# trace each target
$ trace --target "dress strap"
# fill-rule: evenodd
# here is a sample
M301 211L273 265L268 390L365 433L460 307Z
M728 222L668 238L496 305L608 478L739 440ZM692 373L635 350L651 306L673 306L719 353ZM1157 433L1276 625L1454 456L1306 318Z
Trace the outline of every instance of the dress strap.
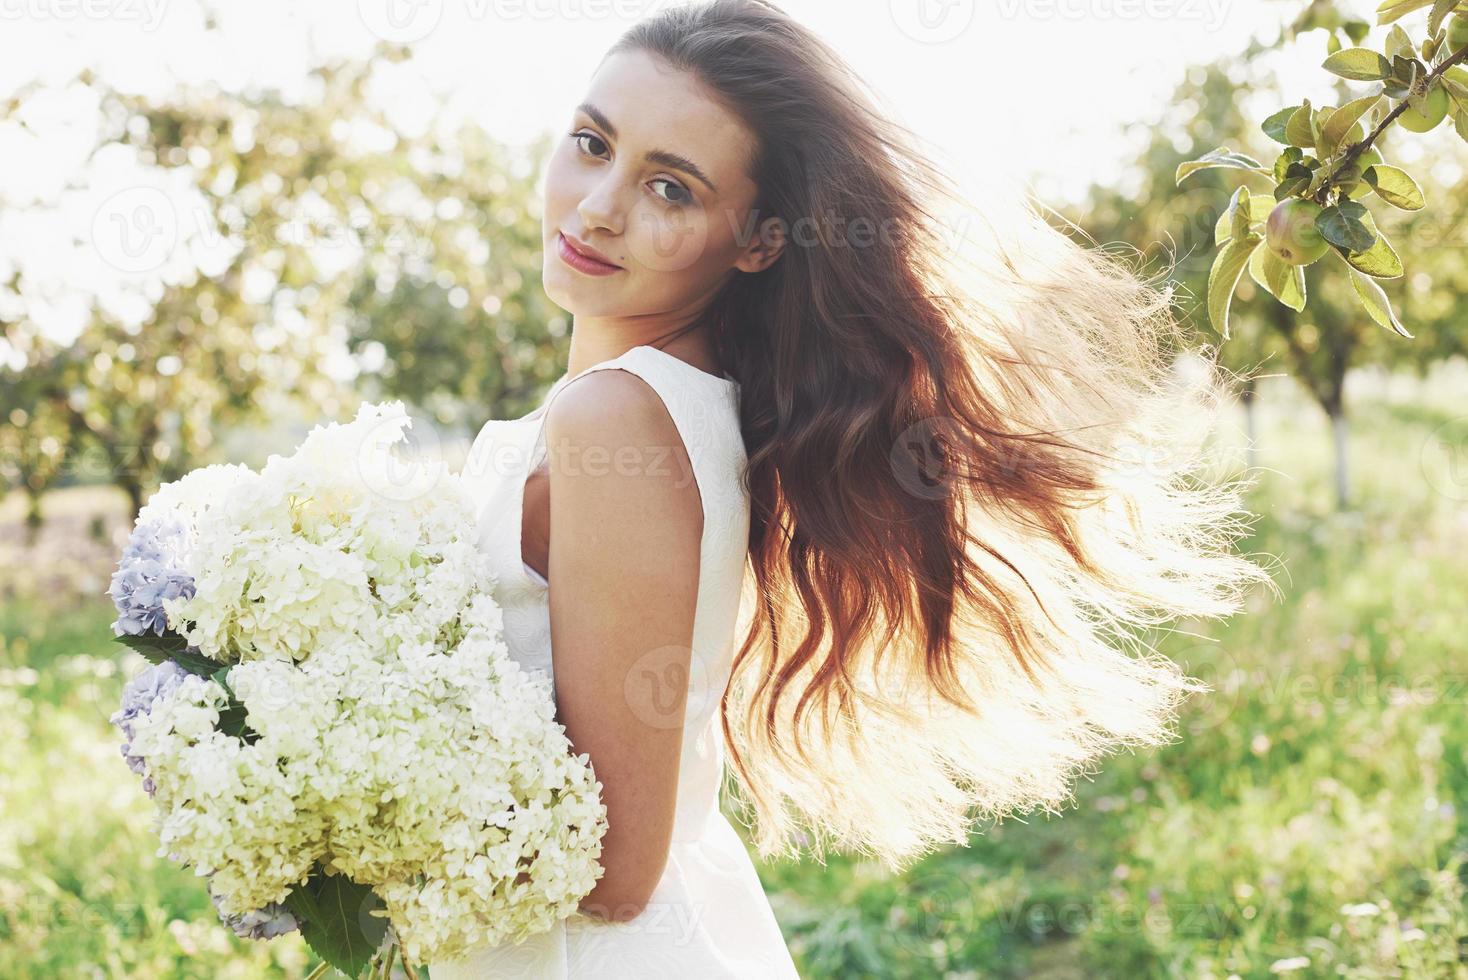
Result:
M546 454L544 421L555 395L579 378L595 370L624 370L643 379L659 396L674 423L692 467L704 515L703 554L716 552L729 543L717 541L716 536L729 531L732 510L740 501L728 491L740 488L745 458L739 423L738 401L740 386L733 379L717 377L652 346L640 345L555 383L541 407L529 417L535 429L529 454L531 471L543 464ZM740 540L739 548L748 544Z
M623 370L636 375L654 389L675 425L698 479L701 498L706 501L704 471L708 470L712 479L713 459L732 450L731 440L742 443L737 428L737 402L739 387L732 379L716 377L654 347L641 345L558 381L553 387L542 405L531 417L535 423L535 434L531 457L531 470L542 464L545 456L544 421L552 401L569 384L591 372L601 370Z

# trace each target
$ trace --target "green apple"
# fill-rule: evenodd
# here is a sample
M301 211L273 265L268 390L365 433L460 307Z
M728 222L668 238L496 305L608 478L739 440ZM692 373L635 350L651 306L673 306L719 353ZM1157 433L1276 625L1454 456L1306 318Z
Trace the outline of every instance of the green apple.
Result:
M1380 152L1373 145L1361 152L1352 163L1351 170L1355 175L1364 175L1365 171L1375 165L1383 162L1383 158ZM1358 176L1356 179L1343 182L1348 195L1352 199L1359 199L1373 193L1373 187Z
M1433 129L1445 119L1449 106L1449 100L1446 90L1440 85L1435 85L1427 92L1427 114L1420 113L1410 103L1397 118L1397 122L1410 132L1424 133Z
M1449 51L1456 52L1468 45L1468 16L1460 13L1453 16L1449 21L1447 35L1447 44Z
M1309 265L1323 256L1330 245L1315 226L1315 219L1322 211L1321 206L1307 199L1293 198L1281 202L1272 210L1266 222L1266 245L1285 263L1295 266Z
M1371 193L1371 185L1362 178L1367 170L1381 162L1381 154L1376 147L1367 147L1351 163L1336 182L1354 201Z

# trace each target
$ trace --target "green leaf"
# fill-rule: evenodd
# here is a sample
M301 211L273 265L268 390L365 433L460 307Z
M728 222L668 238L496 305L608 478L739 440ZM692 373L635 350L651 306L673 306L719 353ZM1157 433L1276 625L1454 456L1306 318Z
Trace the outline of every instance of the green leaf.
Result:
M1410 211L1422 209L1425 205L1425 198L1419 186L1412 177L1400 168L1384 164L1376 164L1363 172L1363 178L1383 200L1397 208Z
M1377 9L1378 25L1388 24L1416 11L1423 9L1433 4L1435 0L1385 0ZM1459 12L1468 12L1468 3L1463 0L1458 0L1455 10Z
M1335 245L1337 251L1347 263L1355 269L1373 278L1386 279L1398 278L1404 274L1404 268L1398 256L1384 236L1380 232L1369 212L1364 212L1359 219L1375 237L1373 244L1366 250L1359 252L1352 252Z
M231 666L220 667L210 677L228 693L230 700L228 705L220 711L216 728L223 733L239 738L249 745L259 740L259 734L247 725L247 708L236 698L232 688L228 681L228 676Z
M1375 322L1410 340L1414 337L1397 318L1385 292L1374 279L1350 267L1349 272L1353 286L1364 307Z
M252 744L259 740L259 735L247 726L247 710L243 705L233 701L229 706L220 710L217 729L224 734L236 737L248 744Z
M1249 170L1269 175L1270 171L1266 170L1259 162L1242 153L1235 153L1225 146L1214 149L1200 158L1180 164L1177 169L1174 182L1179 185L1187 177L1194 173L1211 168L1225 168Z
M1288 265L1274 252L1266 246L1257 248L1253 252L1248 266L1252 279L1283 304L1297 312L1304 310L1306 303L1306 287L1304 267Z
M370 962L386 931L386 920L366 915L364 910L380 902L368 886L357 884L344 876L325 874L318 863L305 883L297 886L286 899L286 904L297 918L303 938L316 955L350 977L358 977ZM364 925L374 934L364 933Z
M1251 195L1247 187L1238 187L1231 199L1227 211L1230 217L1230 238L1242 237L1249 232L1252 222L1251 209L1250 205Z
M1210 271L1208 286L1208 309L1210 321L1215 330L1225 339L1229 339L1228 320L1232 297L1252 252L1263 243L1263 236L1251 232L1243 237L1231 240L1217 255Z
M1289 120L1301 107L1297 105L1284 108L1271 115L1260 125L1265 134L1275 141L1289 146L1291 142L1286 134L1286 127Z
M1468 86L1454 77L1453 73L1457 66L1448 73L1440 77L1440 82L1459 111L1468 111Z
M1286 120L1285 135L1289 144L1300 147L1314 147L1314 135L1311 125L1313 111L1310 102L1307 98L1300 107Z
M1359 217L1367 211L1359 202L1347 200L1324 209L1316 217L1314 224L1328 242L1351 252L1368 250L1375 241L1375 236Z
M1410 56L1414 50L1414 46L1411 36L1404 30L1400 24L1394 24L1388 34L1383 46L1384 55L1389 59L1393 59L1405 52Z
M1251 229L1262 227L1269 214L1277 202L1268 194L1251 192L1249 208ZM1233 210L1231 199L1230 206L1221 213L1215 225L1215 245L1221 245L1233 237L1231 225Z
M1290 197L1306 196L1303 192L1313 181L1315 172L1303 163L1291 163L1286 169L1285 173L1274 190L1273 195L1278 202Z
M1392 73L1392 65L1381 53L1362 47L1353 47L1342 50L1331 55L1323 62L1322 67L1340 77L1352 80L1371 81L1380 80L1390 77Z
M1398 55L1392 59L1392 79L1398 81L1405 87L1409 89L1414 86L1420 73L1420 63L1415 57Z
M1289 146L1276 158L1273 168L1273 176L1278 181L1284 178L1290 166L1300 162L1304 154L1301 148L1294 146Z
M156 665L166 660L173 660L187 672L208 678L221 667L219 663L199 653L190 651L187 641L176 634L170 632L162 637L150 633L140 636L124 635L114 637L115 641L128 646Z
M1458 2L1458 0L1435 0L1428 21L1427 33L1430 37L1436 35L1444 20Z
M1327 106L1316 109L1310 117L1310 124L1312 135L1312 144L1318 156L1322 158L1328 157L1329 153L1323 146L1322 133L1323 125L1334 111L1334 107Z
M1374 95L1354 100L1332 113L1323 130L1323 136L1329 148L1327 155L1333 154L1358 122L1382 100L1379 93Z

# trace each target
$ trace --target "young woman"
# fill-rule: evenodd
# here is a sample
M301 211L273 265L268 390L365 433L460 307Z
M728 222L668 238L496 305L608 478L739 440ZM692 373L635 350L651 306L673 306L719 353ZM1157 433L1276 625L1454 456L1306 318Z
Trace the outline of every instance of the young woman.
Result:
M1165 743L1178 701L1199 685L1127 631L1184 616L1225 616L1264 573L1232 552L1241 487L1192 480L1201 457L1173 423L1220 404L1221 381L1185 384L1168 368L1179 334L1166 297L1033 217L1005 229L1002 256L969 290L945 221L959 197L867 96L849 68L809 31L761 0L718 0L665 11L630 28L599 65L548 165L544 193L545 291L574 317L569 369L529 416L485 424L464 471L482 499L481 540L497 558L507 637L518 660L553 674L560 722L595 767L609 814L599 883L575 916L520 944L480 949L464 960L430 965L435 980L492 977L780 978L797 975L749 855L719 805L727 748L761 855L836 848L876 855L894 869L944 842L966 843L974 819L1063 803L1083 769L1116 746Z

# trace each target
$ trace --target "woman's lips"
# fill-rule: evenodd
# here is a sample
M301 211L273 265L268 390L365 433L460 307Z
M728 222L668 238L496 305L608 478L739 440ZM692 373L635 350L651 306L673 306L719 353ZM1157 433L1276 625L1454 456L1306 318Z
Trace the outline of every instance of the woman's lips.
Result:
M605 276L622 270L618 267L583 254L575 249L563 234L558 231L557 236L557 249L559 257L569 266L588 275Z

